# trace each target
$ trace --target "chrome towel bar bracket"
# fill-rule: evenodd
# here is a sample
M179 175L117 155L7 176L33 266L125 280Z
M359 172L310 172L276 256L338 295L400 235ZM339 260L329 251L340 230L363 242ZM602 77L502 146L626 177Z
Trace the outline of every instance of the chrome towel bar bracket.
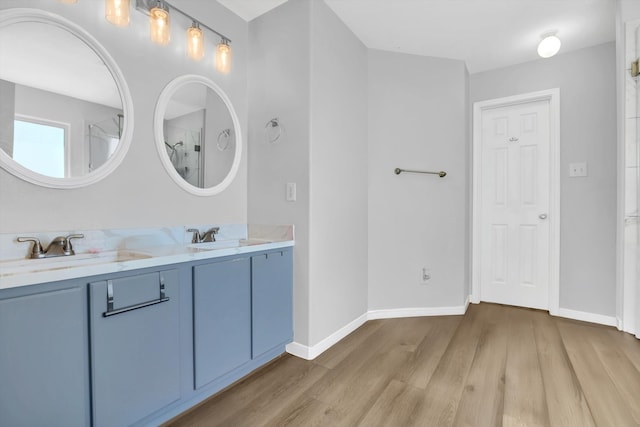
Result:
M398 168L397 167L394 171L396 175L398 175L403 172L412 173L433 174L437 175L441 178L445 177L448 174L444 171L437 171L439 172L431 171L426 171L410 170Z
M108 317L146 307L169 301L171 299L166 296L166 291L164 278L161 274L159 282L159 298L154 300L144 302L132 305L117 309L114 309L114 299L113 280L107 280L107 311L103 313L103 317Z

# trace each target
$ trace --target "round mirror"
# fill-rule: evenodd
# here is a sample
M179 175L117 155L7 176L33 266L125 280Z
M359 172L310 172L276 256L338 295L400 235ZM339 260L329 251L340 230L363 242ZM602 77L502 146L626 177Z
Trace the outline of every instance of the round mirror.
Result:
M89 185L107 176L121 163L128 149L133 129L133 108L130 94L122 73L107 51L89 34L79 26L57 15L35 9L7 9L0 12L0 118L0 166L14 175L31 183L53 188L74 188Z
M212 81L204 77L196 75L186 75L177 78L169 83L164 89L159 98L155 114L155 124L156 146L161 160L169 175L184 189L192 194L204 196L217 194L225 189L233 180L239 167L242 147L239 121L236 113L227 95Z

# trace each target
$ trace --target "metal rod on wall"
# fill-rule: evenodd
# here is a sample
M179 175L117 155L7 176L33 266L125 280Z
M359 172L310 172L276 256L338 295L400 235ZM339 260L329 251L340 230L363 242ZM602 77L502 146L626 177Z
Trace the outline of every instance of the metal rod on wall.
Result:
M426 171L410 170L398 168L397 167L394 171L396 175L398 175L403 172L412 173L433 174L437 175L441 178L446 176L446 172L444 171L440 171L436 172L432 171Z

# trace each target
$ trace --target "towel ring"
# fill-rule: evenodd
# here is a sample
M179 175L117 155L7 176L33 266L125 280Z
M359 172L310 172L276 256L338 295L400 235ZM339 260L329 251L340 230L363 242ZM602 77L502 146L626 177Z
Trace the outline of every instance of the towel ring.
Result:
M219 151L225 151L229 147L231 131L230 129L225 129L219 133L217 140L217 147Z
M282 126L280 123L278 118L273 118L266 123L264 131L265 135L265 140L270 143L274 143L279 140L282 135Z

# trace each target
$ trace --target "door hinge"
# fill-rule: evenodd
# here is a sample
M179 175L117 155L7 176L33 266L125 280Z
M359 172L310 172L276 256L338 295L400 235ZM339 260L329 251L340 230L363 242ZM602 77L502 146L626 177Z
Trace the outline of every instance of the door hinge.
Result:
M633 77L637 77L640 73L640 59L637 60L631 63L631 76Z

